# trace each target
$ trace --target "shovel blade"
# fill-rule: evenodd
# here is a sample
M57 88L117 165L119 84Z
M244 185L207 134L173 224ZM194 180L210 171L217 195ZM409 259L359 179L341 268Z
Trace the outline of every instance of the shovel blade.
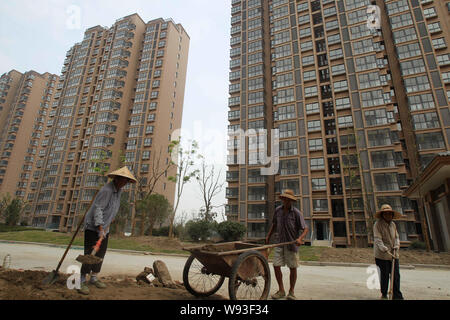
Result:
M54 270L43 280L43 284L46 285L51 285L55 283L58 280L59 276L58 272L55 270Z
M95 256L93 255L79 255L75 260L83 264L93 265L101 263L103 259Z

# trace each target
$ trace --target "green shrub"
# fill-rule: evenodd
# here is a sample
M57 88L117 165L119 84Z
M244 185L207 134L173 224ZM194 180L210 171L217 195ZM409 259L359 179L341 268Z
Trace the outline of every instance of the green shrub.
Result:
M414 241L410 244L409 249L416 250L425 250L426 248L426 244L424 242L416 240L417 241Z
M217 223L215 222L211 222L204 220L191 220L186 223L186 224L185 228L188 235L193 241L204 241L211 237L216 228Z
M240 223L231 221L224 221L219 224L217 230L219 234L223 239L224 241L228 242L233 241L237 241L242 239L246 232L246 227Z

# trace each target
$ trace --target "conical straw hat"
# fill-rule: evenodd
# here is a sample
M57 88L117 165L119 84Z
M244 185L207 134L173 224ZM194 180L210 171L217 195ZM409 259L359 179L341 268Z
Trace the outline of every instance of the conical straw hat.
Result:
M107 176L111 178L114 178L114 176L118 176L127 178L129 179L131 183L136 183L137 181L133 174L132 174L128 168L128 167L125 166L125 167L119 169L115 171L108 174Z
M388 204L383 204L380 210L376 212L375 217L376 219L380 219L383 213L387 212L392 213L393 213L393 219L398 219L402 217L402 214L392 209L392 207Z

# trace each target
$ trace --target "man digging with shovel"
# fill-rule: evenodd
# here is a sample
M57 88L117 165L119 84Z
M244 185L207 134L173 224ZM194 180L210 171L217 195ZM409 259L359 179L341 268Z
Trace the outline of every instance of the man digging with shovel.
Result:
M101 269L103 259L106 253L109 235L109 228L119 209L122 189L127 183L137 183L136 179L126 166L107 175L113 179L100 189L92 205L86 215L85 222L84 251L85 256L80 256L76 259L82 263L81 272L81 286L78 292L85 295L89 295L89 289L86 282L86 276L90 273L90 284L94 285L98 288L106 288L106 285L99 280L97 276ZM95 256L91 255L93 252Z
M390 282L391 289L389 293L392 296L389 298L396 300L404 300L400 288L399 257L400 242L399 237L395 223L391 220L400 218L402 215L398 212L394 211L390 205L384 204L379 211L376 212L375 217L377 220L373 227L374 237L374 251L376 264L379 269L381 293L382 293L381 299L386 300L388 299L388 283ZM388 279L391 273L391 281Z

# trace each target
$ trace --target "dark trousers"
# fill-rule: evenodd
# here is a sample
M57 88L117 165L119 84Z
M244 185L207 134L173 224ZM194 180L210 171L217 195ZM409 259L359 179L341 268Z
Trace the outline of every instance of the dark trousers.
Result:
M384 260L375 258L376 264L379 268L380 272L379 276L380 278L380 283L381 291L382 295L387 296L388 292L390 277L391 272L392 268L392 260ZM394 273L393 296L394 299L399 299L403 298L402 294L400 290L400 279L399 264L399 260L395 258Z
M98 233L97 231L85 230L84 241L84 255L90 255L96 243L99 239ZM81 270L80 274L89 274L90 272L99 273L101 269L102 263L92 265L86 264L82 264ZM108 242L109 232L102 241L99 251L95 255L103 259L106 253Z

